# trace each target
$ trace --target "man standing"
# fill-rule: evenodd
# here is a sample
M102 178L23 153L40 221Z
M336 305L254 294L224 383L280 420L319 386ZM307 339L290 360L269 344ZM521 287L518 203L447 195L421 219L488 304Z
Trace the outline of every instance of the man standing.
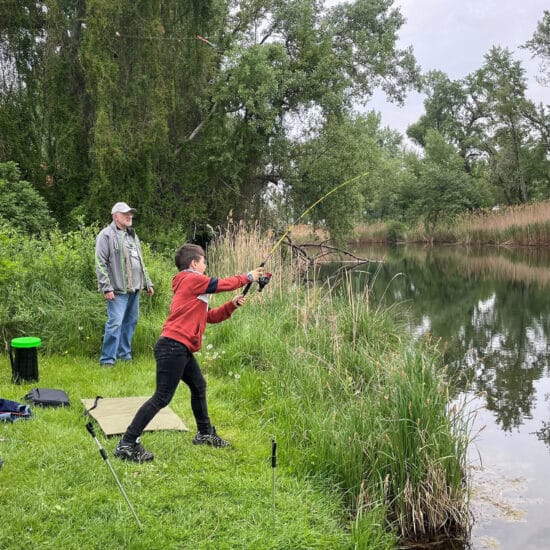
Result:
M131 346L132 338L139 318L139 290L146 289L149 296L154 294L153 285L147 273L144 263L139 239L132 227L133 216L136 210L123 202L116 202L111 211L113 222L99 233L96 240L95 261L99 292L103 292L107 305L107 319L100 360L102 366L113 366L117 360L132 360Z

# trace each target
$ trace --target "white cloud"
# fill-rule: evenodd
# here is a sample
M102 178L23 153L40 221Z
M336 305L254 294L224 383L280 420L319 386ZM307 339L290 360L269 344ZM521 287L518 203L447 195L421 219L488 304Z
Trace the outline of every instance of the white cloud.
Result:
M548 0L486 0L482 3L478 0L396 0L395 4L407 20L401 30L399 42L401 46L412 45L418 62L424 71L435 69L443 71L452 79L460 79L481 67L483 63L483 56L494 46L507 47L526 70L529 84L528 96L536 102L549 103L550 90L539 85L534 78L538 72L538 61L531 59L529 52L518 47L531 38L538 22L542 19L544 10L549 8ZM383 123L404 133L407 126L416 121L423 112L423 98L417 94L410 94L403 108L386 104L383 94L377 93L368 107L382 112Z

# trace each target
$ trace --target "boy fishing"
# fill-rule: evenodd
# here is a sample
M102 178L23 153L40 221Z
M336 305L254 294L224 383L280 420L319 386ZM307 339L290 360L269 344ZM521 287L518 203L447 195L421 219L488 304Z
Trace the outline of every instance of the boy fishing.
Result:
M153 461L153 453L143 448L140 437L144 429L157 413L171 402L180 380L190 388L191 406L197 427L197 432L193 439L193 444L204 444L216 447L226 447L230 443L218 436L208 414L206 395L206 381L193 354L201 348L203 334L207 323L218 323L228 319L235 310L243 304L246 298L242 293L218 308L208 309L208 298L210 294L235 290L259 279L263 273L263 268L257 268L245 274L219 279L205 275L206 268L205 253L201 246L186 243L176 253L175 262L179 272L172 280L173 297L168 317L164 324L161 335L154 348L156 364L156 387L153 396L141 406L113 453L117 457L135 462Z

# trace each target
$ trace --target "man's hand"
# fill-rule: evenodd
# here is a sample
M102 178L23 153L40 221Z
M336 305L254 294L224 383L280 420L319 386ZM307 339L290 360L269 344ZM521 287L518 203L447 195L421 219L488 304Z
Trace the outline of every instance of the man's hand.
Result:
M109 292L104 293L104 298L109 301L113 301L115 299L115 295L113 291L109 291Z
M153 296L154 294L154 288L151 286L147 288L147 293L149 296Z

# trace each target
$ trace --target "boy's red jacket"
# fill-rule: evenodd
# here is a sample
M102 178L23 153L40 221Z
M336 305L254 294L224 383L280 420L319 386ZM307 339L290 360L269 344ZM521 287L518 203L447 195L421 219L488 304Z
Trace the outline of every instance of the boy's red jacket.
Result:
M212 278L192 270L183 270L173 277L172 284L174 295L171 305L169 315L163 327L161 336L170 338L184 344L192 352L197 352L201 347L203 334L207 323L218 323L228 319L237 307L232 301L227 302L218 308L208 309L208 295L220 292L235 290L249 283L248 277L244 274L220 279Z

